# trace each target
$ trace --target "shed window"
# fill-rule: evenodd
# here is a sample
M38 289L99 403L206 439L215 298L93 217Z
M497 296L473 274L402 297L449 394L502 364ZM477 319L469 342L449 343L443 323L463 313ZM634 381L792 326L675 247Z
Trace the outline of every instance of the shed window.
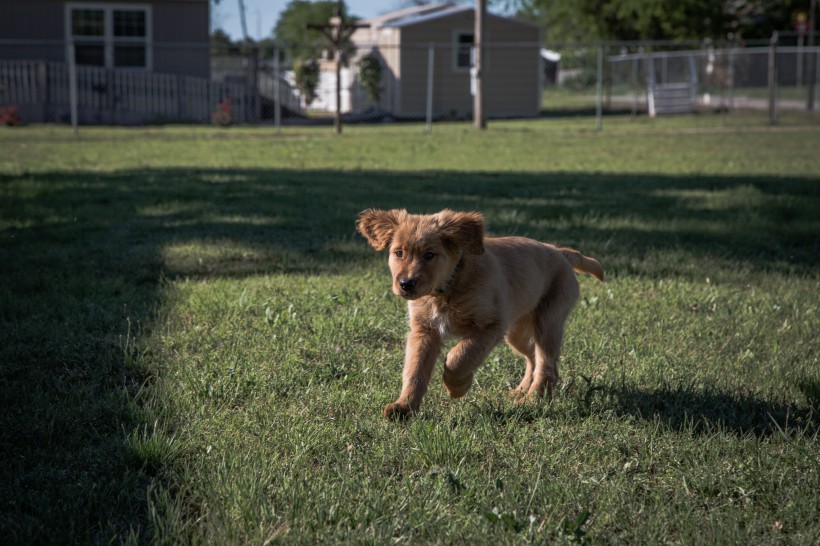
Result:
M455 47L455 65L456 69L469 69L473 64L473 55L474 33L457 33L455 39L456 42Z
M146 5L116 4L86 4L70 3L66 5L67 34L75 43L75 60L77 64L99 66L108 68L149 70L151 63L151 50L150 7Z

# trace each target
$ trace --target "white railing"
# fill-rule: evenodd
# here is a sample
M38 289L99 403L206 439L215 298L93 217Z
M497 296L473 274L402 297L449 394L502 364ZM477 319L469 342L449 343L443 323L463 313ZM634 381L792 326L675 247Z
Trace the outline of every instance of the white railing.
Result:
M210 122L212 114L224 99L230 100L234 123L258 122L260 96L247 85L240 83L221 83L202 78L180 75L111 70L97 67L77 66L76 90L78 115L80 123L139 124L158 122ZM0 103L15 104L25 110L27 121L53 121L67 118L70 107L69 67L62 63L38 61L0 60ZM279 82L279 93L282 106L299 112L299 101L286 82ZM272 82L266 76L261 78L258 92L274 101Z

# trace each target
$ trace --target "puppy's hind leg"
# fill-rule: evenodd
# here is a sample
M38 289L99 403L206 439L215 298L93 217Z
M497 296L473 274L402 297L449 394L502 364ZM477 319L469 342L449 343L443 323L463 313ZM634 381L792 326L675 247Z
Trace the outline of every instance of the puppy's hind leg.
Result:
M579 295L579 291L577 282L573 275L565 277L563 283L556 278L556 286L541 303L536 310L534 325L535 355L535 363L532 383L527 393L528 397L543 396L545 391L551 394L557 384L559 377L557 364L560 356L565 323Z
M523 357L525 360L525 371L522 380L516 388L510 391L510 395L516 399L521 399L527 394L532 383L535 366L535 345L533 339L532 317L528 316L521 319L516 323L510 329L505 337L505 340L512 350Z

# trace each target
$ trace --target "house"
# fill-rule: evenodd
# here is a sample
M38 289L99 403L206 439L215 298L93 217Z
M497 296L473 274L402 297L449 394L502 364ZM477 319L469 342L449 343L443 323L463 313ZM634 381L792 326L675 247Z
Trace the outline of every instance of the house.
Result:
M398 118L424 117L427 109L428 82L430 50L433 50L432 112L435 117L468 117L472 115L471 68L474 33L474 9L467 5L435 4L401 10L361 21L370 26L356 31L350 39L357 47L357 59L369 53L377 54L382 60L383 82L380 102L377 106ZM485 59L483 85L485 109L489 117L519 117L538 116L541 105L542 66L540 54L541 30L536 26L488 13L485 20ZM367 103L363 93L353 92L354 109L362 109Z
M83 66L201 77L210 77L209 32L209 0L3 0L0 21L0 60L18 59L63 62L67 60L66 43L73 40L77 65Z
M0 103L17 105L25 122L65 121L69 115L72 96L76 96L79 123L130 124L177 122L207 122L223 98L231 101L235 122L258 120L259 98L254 85L212 81L209 35L209 0L3 0L0 9ZM76 68L76 86L73 95L70 88L72 63Z

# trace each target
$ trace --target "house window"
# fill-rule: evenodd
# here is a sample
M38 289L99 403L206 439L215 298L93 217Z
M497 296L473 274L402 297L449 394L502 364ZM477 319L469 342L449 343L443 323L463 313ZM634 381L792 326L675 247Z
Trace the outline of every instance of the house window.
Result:
M87 4L70 3L66 6L67 36L74 41L76 64L98 66L107 68L151 70L151 48L150 7L146 5L116 4Z
M468 70L473 64L473 54L474 34L465 32L457 32L454 37L455 44L454 51L455 53L454 66L456 70Z

